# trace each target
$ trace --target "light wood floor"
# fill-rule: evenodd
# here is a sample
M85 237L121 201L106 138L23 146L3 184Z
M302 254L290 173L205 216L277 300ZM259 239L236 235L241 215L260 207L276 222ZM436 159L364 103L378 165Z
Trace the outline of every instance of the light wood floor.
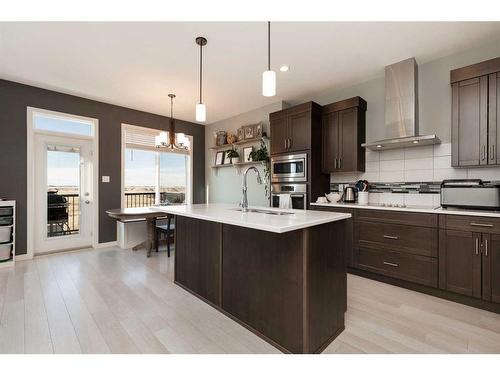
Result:
M225 316L173 284L173 257L167 258L165 252L147 259L144 252L109 248L107 249L82 251L39 257L32 261L17 262L15 269L0 269L0 353L279 353L276 349ZM346 315L346 329L323 353L500 353L500 315L461 305L355 276L348 275L348 311Z

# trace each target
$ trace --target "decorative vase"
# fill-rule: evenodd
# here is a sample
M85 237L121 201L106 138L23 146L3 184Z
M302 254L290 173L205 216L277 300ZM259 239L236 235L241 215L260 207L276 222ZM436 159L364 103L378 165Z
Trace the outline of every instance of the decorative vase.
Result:
M239 157L233 157L232 159L231 157L231 162L232 164L236 164L239 163L240 159Z

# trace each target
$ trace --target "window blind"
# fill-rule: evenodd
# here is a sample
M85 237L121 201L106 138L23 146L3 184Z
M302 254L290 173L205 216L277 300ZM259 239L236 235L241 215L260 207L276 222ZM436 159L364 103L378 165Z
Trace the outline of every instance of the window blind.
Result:
M177 153L189 155L189 150L172 150L168 148L157 148L155 145L155 137L160 134L160 130L151 129L147 128L129 125L125 125L124 128L124 139L126 148L140 149L150 151L164 152Z

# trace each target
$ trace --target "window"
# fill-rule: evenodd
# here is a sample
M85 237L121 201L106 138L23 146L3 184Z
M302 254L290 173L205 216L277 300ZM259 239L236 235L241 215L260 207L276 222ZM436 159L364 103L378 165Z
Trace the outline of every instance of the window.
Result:
M128 125L123 125L124 152L123 173L123 207L140 207L151 206L155 204L181 204L190 202L191 182L191 152L173 152L169 150L154 147L154 138L160 131Z
M65 117L49 113L42 112L38 113L35 113L33 122L35 130L81 135L91 137L94 135L94 128L93 123L82 119Z

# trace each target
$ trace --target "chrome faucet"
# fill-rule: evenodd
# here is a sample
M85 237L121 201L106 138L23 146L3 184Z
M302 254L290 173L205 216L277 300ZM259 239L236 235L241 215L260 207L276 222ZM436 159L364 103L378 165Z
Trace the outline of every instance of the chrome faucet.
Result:
M240 205L243 213L248 211L247 185L247 174L250 170L254 170L257 175L257 182L262 185L262 181L259 170L254 166L250 166L244 171L242 181L242 202L241 200Z

